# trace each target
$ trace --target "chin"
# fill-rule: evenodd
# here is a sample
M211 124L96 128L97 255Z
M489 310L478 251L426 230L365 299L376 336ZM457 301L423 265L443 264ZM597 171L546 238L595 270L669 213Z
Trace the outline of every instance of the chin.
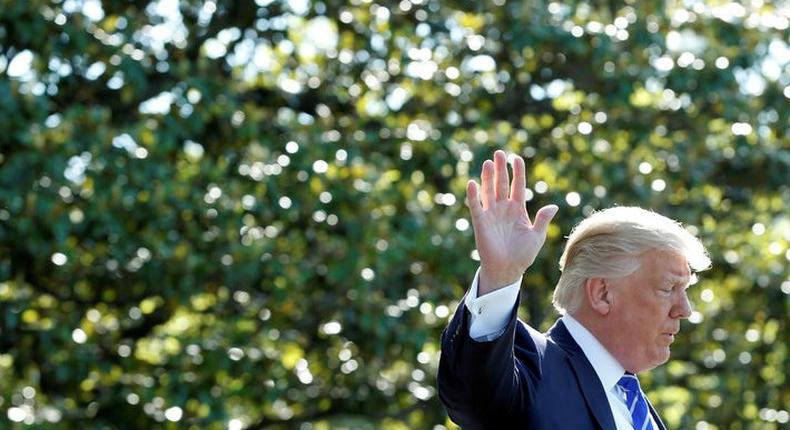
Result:
M654 367L664 364L669 360L670 356L670 352L669 348L666 348L666 350L657 356L656 359Z

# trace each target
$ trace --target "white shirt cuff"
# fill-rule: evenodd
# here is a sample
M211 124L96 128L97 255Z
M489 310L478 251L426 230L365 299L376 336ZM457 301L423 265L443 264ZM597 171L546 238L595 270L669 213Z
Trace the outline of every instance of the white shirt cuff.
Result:
M503 333L519 294L522 276L514 283L478 298L478 292L479 268L465 300L465 304L471 315L469 334L471 338L477 341L489 341L497 338Z

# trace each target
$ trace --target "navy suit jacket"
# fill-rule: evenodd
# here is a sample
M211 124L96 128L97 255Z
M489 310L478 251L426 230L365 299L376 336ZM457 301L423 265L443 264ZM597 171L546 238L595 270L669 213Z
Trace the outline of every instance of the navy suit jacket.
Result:
M500 429L507 428L559 430L615 430L616 426L606 394L592 366L561 320L557 321L547 333L543 334L517 319L518 300L504 332L496 340L479 342L469 336L469 312L463 300L442 336L440 364L438 374L439 395L451 418L464 429ZM648 400L649 410L660 430L666 429Z

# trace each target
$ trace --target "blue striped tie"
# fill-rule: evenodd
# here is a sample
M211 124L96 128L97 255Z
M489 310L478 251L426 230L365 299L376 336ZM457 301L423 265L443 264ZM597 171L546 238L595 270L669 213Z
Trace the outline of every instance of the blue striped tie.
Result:
M654 430L649 414L648 406L639 384L638 380L635 375L626 372L624 376L618 381L617 385L625 391L626 395L626 402L633 421L633 426L635 430Z

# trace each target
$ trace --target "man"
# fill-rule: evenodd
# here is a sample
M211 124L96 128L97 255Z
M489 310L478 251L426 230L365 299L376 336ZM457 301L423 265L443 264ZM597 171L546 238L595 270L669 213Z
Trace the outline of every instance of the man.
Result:
M554 293L554 305L562 316L545 335L516 319L522 274L534 261L545 240L547 227L559 208L553 204L540 209L531 223L525 204L525 166L522 158L514 156L512 184L509 180L505 152L499 151L483 164L480 188L474 180L468 182L467 195L481 265L468 293L443 334L438 383L440 397L452 419L466 429L554 429L657 430L666 428L641 390L636 375L666 362L681 320L691 313L686 291L693 277L691 270L705 270L711 263L701 242L673 220L639 208L617 207L597 212L578 224L570 235L560 262L561 276Z

